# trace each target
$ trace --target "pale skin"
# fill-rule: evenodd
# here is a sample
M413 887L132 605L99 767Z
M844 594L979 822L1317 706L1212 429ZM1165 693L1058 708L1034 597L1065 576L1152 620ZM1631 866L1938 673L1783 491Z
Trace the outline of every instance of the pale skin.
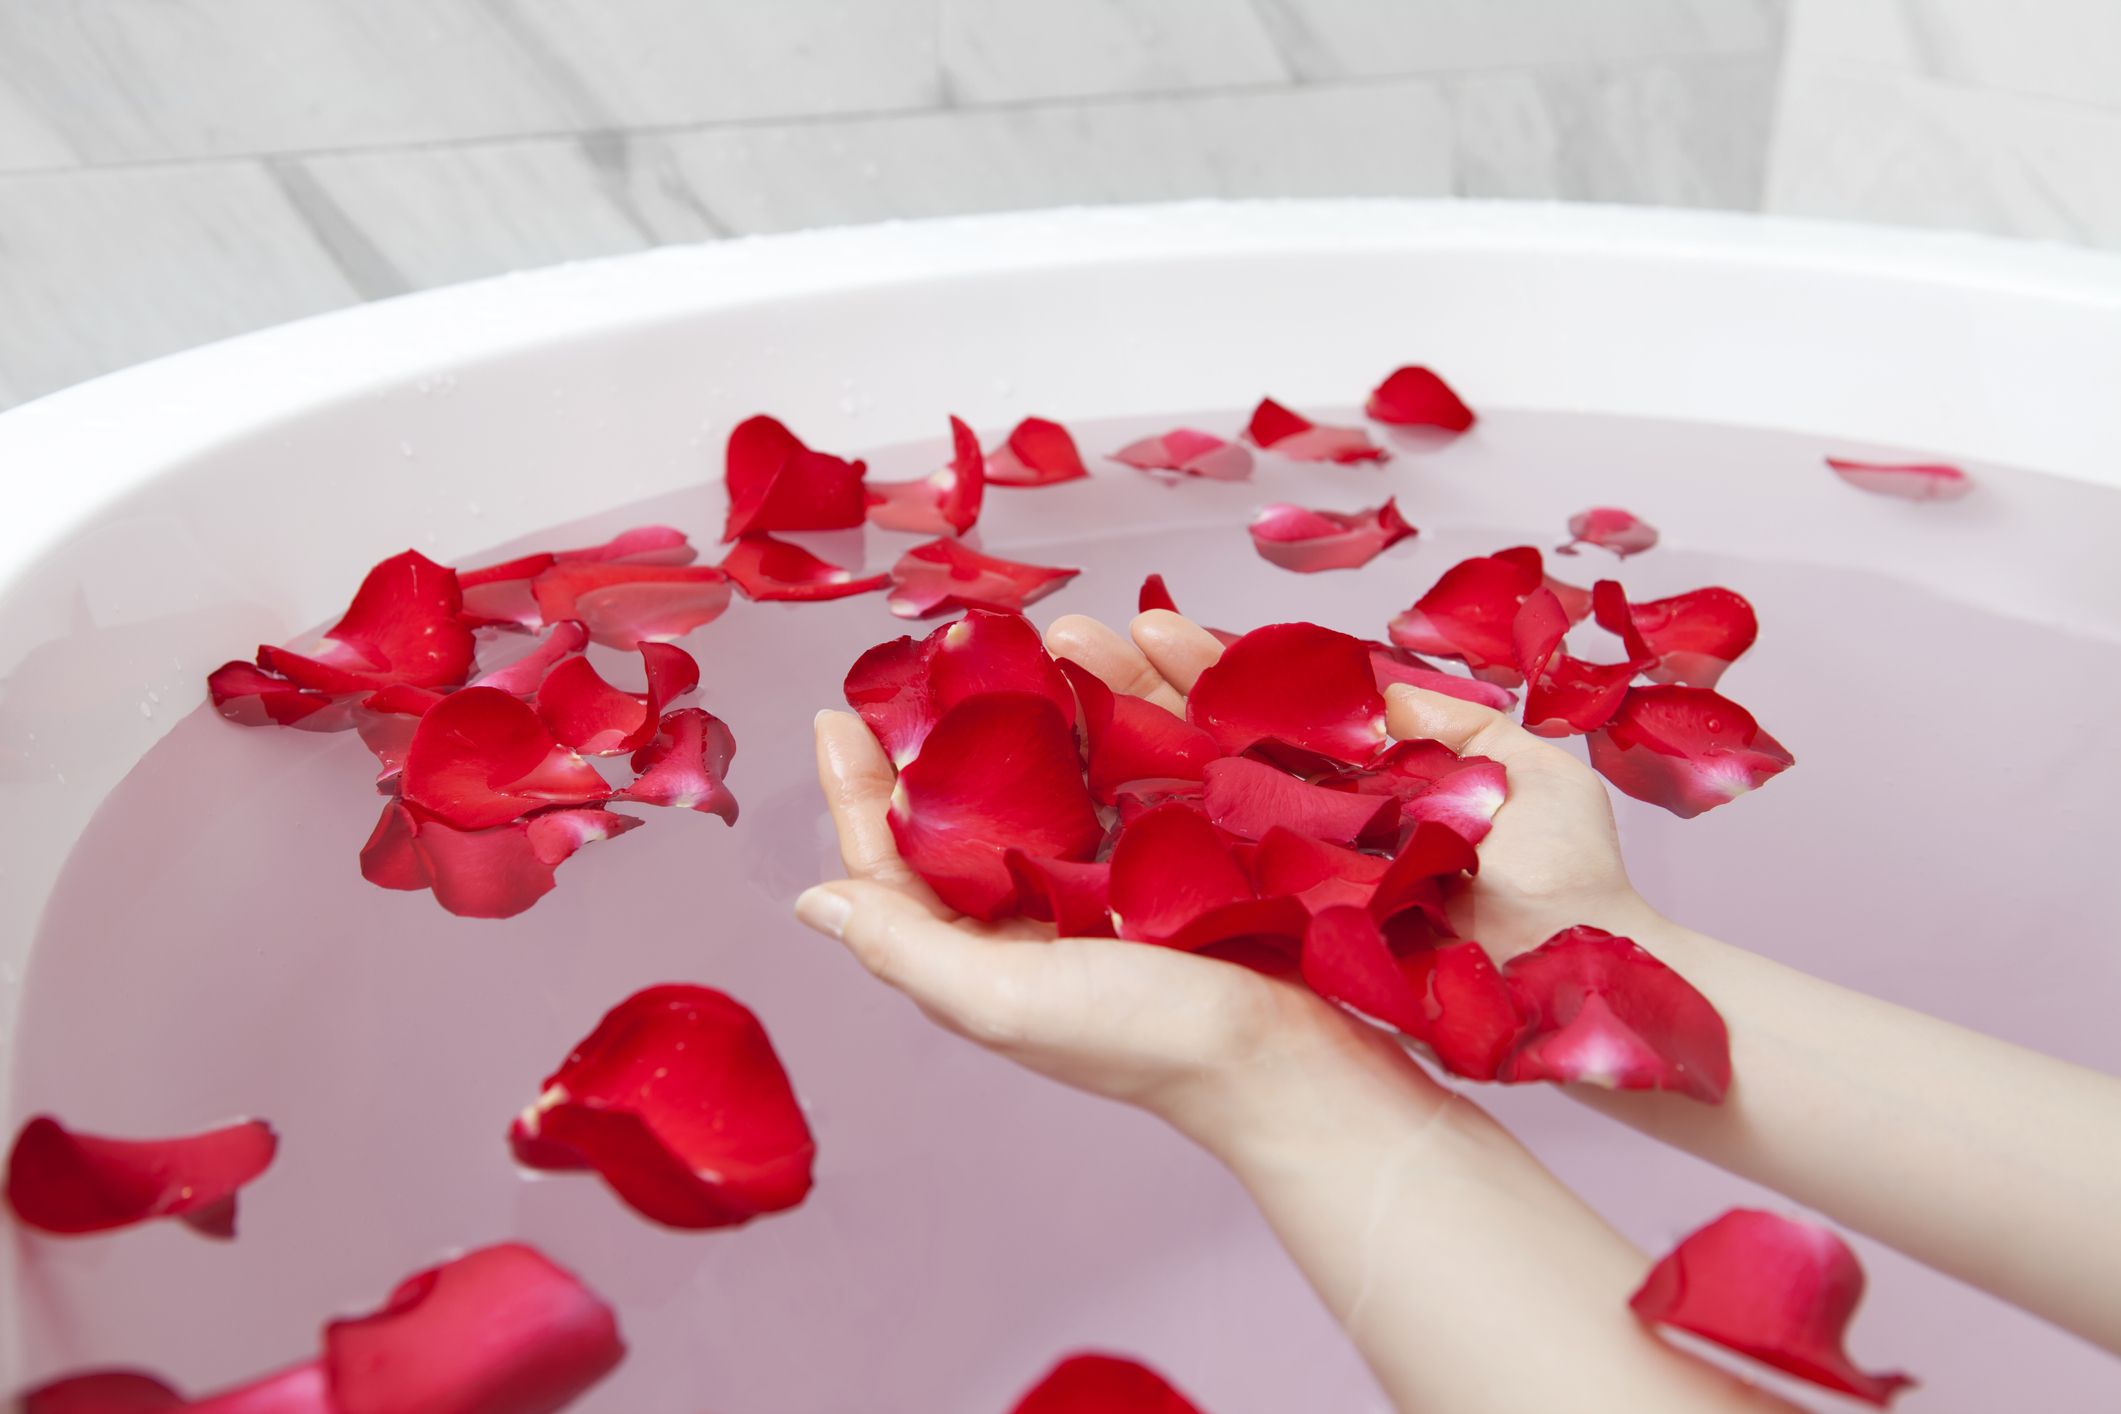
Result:
M900 859L885 818L895 773L868 729L852 714L819 714L818 767L850 879L808 890L796 910L946 1028L1054 1080L1154 1112L1230 1167L1403 1414L1520 1414L1524 1411L1778 1410L1792 1407L1667 1344L1627 1310L1651 1263L1476 1105L1442 1086L1393 1039L1298 987L1214 960L1112 939L1053 939L1051 927L1023 920L992 927L953 915ZM1470 888L1451 905L1457 930L1504 959L1584 922L1635 939L1703 991L1729 1024L1735 1081L1721 1107L1669 1095L1568 1088L1578 1099L2121 1353L2121 1082L1825 983L1668 922L1629 885L1604 782L1579 760L1489 709L1438 694L1397 686L1388 692L1388 730L1503 762L1510 786ZM1130 639L1081 616L1055 621L1046 643L1124 691L1181 713L1194 680L1222 651L1214 637L1177 615L1155 610L1134 620Z

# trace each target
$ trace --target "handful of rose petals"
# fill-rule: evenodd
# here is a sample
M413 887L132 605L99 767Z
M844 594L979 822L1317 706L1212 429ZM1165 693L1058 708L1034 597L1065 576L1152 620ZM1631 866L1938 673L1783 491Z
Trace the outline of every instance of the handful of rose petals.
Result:
M1309 623L1270 625L1239 638L1196 680L1184 718L1110 688L1078 663L1049 657L1036 630L1020 616L976 611L917 642L905 637L867 651L847 675L844 694L900 770L888 820L902 856L950 907L988 922L1018 915L1054 923L1063 936L1112 936L1199 953L1296 980L1425 1044L1453 1074L1508 1083L1549 1080L1672 1090L1715 1104L1730 1083L1723 1021L1684 980L1628 940L1576 927L1498 970L1478 943L1456 937L1445 906L1479 864L1474 851L1507 795L1504 768L1487 758L1461 758L1434 741L1390 741L1373 645Z

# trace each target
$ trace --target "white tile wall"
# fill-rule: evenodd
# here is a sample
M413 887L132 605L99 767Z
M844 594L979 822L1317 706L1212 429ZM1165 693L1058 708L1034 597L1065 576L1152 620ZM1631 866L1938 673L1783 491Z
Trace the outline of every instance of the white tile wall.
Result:
M1171 93L1203 88L1286 83L1294 76L1250 0L1084 0L1071 4L1028 4L1021 0L942 0L940 53L953 101L974 104L1113 94Z

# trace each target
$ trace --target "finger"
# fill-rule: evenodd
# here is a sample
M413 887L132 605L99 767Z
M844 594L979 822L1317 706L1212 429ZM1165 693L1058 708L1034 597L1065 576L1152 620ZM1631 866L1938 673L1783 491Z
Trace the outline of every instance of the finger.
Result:
M1557 752L1557 748L1527 731L1499 711L1441 693L1395 683L1386 689L1388 734L1397 740L1424 738L1436 740L1457 753L1487 756L1508 765Z
M1148 661L1165 681L1182 693L1190 693L1199 674L1218 661L1223 651L1223 644L1205 629L1176 613L1160 610L1151 610L1136 617L1130 626L1130 633Z
M988 1045L1019 1039L1021 999L1026 995L1022 968L1040 959L1023 951L1025 944L987 939L944 921L899 890L862 880L816 885L798 898L795 912L804 923L841 941L873 975L905 994L938 1023Z
M1170 685L1135 645L1098 620L1071 614L1056 620L1044 635L1048 649L1055 657L1070 659L1093 673L1118 693L1143 698L1182 716L1184 712L1183 695Z
M830 814L838 834L842 858L850 877L926 893L926 887L902 860L886 818L897 776L876 738L857 716L825 710L817 715L815 726L818 773Z

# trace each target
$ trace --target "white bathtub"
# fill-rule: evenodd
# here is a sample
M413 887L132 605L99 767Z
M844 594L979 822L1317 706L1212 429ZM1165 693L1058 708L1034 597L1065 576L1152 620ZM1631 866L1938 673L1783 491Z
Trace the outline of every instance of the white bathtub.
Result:
M97 1133L154 1135L253 1112L282 1125L282 1163L244 1196L244 1236L221 1247L170 1224L97 1238L0 1243L0 1389L89 1365L146 1365L200 1391L303 1357L322 1316L379 1300L392 1280L446 1250L518 1233L579 1268L619 1306L635 1354L583 1409L1001 1411L1049 1358L1086 1343L1139 1350L1218 1413L1372 1408L1379 1399L1233 1188L1149 1121L1050 1088L939 1034L780 914L819 856L813 788L782 757L733 775L745 822L666 821L570 865L519 935L444 917L421 894L370 918L316 918L269 857L214 875L190 822L273 788L339 790L329 811L375 809L320 738L194 721L228 796L200 815L136 785L167 818L129 819L61 876L99 805L201 700L210 667L332 617L369 564L410 544L443 562L716 477L727 429L764 410L836 452L936 438L947 410L994 435L1027 413L1069 420L1244 406L1265 392L1295 406L1347 406L1398 363L1438 367L1476 409L1663 418L1719 432L1749 428L2047 474L2054 490L1908 529L1909 506L1755 481L1741 454L1660 471L1668 554L1851 571L2097 646L2121 643L2121 582L2102 490L2121 484L2121 258L2078 250L1739 217L1571 207L1368 201L1169 206L973 218L725 242L515 276L359 308L165 359L0 415L11 512L0 524L0 830L0 1068L11 1133L40 1110ZM648 981L722 985L760 1010L812 1109L823 1156L813 1204L731 1235L670 1236L632 1219L590 1179L520 1181L499 1143L510 1112L605 1008ZM1875 1283L1857 1354L1931 1378L1902 1408L2110 1409L2121 1397L2121 1365L1865 1244ZM2047 917L2082 929L2019 994L1956 954L1926 972L1863 930L1819 965L1846 980L2111 1069L2121 1053L2081 1019L2121 1000L2121 971L2090 885ZM1756 1193L1543 1094L1507 1097L1502 1111L1649 1248ZM1713 818L1728 849L1766 849L1835 758L1817 721L1801 743L1784 730L1805 694L1747 700L1738 668L1728 686L1798 751L1799 770ZM646 866L650 835L670 849L745 851L761 884L741 925ZM715 625L699 641L716 711L772 673L770 655L716 652ZM65 888L131 909L85 953L46 907ZM257 932L190 969L172 962L216 905ZM1401 491L1416 523L1473 536L1497 510ZM1134 587L1085 578L1040 611L1119 613ZM1082 540L1086 524L998 526L996 547ZM184 881L253 869L255 894L187 901ZM1382 593L1425 584L1451 560L1430 548ZM2097 869L2100 818L2053 858ZM1650 890L1686 895L1678 864L1649 862ZM1563 510L1615 497L1623 468ZM2091 742L2096 707L2062 714ZM902 631L872 603L873 641Z

